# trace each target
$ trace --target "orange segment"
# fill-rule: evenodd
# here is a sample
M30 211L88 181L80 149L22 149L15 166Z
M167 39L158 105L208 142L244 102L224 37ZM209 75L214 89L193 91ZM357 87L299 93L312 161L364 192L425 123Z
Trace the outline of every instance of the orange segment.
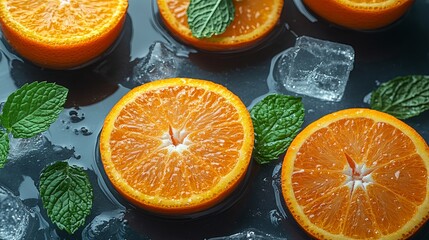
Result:
M166 214L185 214L205 210L217 204L232 192L245 176L251 157L254 138L252 121L246 108L239 98L223 86L204 80L178 78L157 81L145 84L130 91L116 104L106 118L100 138L100 148L102 160L107 175L115 188L127 199L136 205L151 211Z
M429 218L429 148L426 142L414 129L390 115L370 109L348 109L327 115L309 125L292 142L284 158L281 178L283 195L287 205L297 222L311 235L319 239L403 239L412 235Z
M326 0L322 1L318 0L303 0L304 3L314 12L321 17L340 26L360 30L366 30L377 29L388 25L398 20L407 11L414 1L415 0Z
M118 37L124 23L128 4L128 0L88 0L84 1L72 0L0 0L0 21L2 30L5 37L10 44L20 55L38 65L49 68L61 69L77 67L92 60L107 50Z
M240 1L234 0L235 12L234 19L225 32L219 35L208 38L200 39L193 37L187 22L187 10L190 0L157 0L159 11L163 21L172 34L184 42L197 48L212 51L229 51L246 48L256 44L263 40L273 29L276 25L280 17L284 2L283 0L272 0L256 1L246 0Z

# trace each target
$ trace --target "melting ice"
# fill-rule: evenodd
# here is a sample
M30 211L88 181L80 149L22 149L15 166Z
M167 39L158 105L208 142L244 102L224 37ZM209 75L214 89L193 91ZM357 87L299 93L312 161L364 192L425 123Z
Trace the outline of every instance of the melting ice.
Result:
M17 197L7 189L0 185L0 239L7 239L12 240L19 239L23 239L26 235L29 230L30 226L30 222L34 220L28 208L22 203L21 199Z
M280 53L274 66L272 75L275 81L282 84L289 91L329 101L340 101L343 95L349 76L350 72L353 68L354 56L354 51L352 47L348 45L303 36L297 38L295 46Z
M133 69L132 76L127 80L132 84L136 86L140 85L144 83L150 82L155 80L168 78L177 77L180 71L180 67L183 63L186 58L181 56L177 52L173 47L166 44L162 42L154 42L149 48L149 52L145 57L136 59L136 63Z
M263 232L256 229L247 229L243 231L229 236L217 237L208 239L211 240L286 240L286 238L281 238L275 237L269 234L263 233Z
M125 226L123 222L124 213L120 210L116 210L109 212L105 212L95 217L84 229L82 233L82 239L107 239L112 240L116 239L120 240L125 239Z

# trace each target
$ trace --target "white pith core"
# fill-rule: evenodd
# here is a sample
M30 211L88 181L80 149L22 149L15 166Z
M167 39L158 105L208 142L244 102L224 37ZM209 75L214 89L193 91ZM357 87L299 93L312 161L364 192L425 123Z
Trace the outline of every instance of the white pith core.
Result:
M182 151L187 149L191 142L188 138L188 132L184 129L176 129L170 126L169 125L169 130L162 136L162 140L163 144L160 146L163 148L167 148L169 152L175 151L182 152Z
M374 182L373 181L371 174L373 170L374 169L371 169L367 168L365 164L358 164L347 154L345 154L348 164L348 165L344 171L344 173L347 177L346 181L346 185L350 188L351 193L357 189L362 188L366 191L366 187L370 184Z
M70 4L70 0L61 0L60 3L59 7L61 8L65 6L65 5L69 5Z

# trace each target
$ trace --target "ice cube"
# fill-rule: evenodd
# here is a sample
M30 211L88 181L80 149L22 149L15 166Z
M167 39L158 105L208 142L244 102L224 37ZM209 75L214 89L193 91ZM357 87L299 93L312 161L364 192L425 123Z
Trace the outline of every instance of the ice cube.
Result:
M72 157L76 157L74 148L68 149L68 148L52 144L46 135L50 136L48 132L44 132L35 136L31 138L26 139L18 138L14 138L10 133L9 139L10 143L9 144L10 148L8 158L8 163L19 164L30 164L27 162L36 163L41 161L45 161L45 164L55 161L59 159L68 159ZM28 159L32 159L32 161L28 161Z
M115 210L108 212L104 212L97 216L86 226L82 232L82 239L107 239L111 240L116 239L125 239L124 234L125 236L125 225L123 221L124 215L123 210Z
M229 236L217 237L211 238L208 240L286 240L286 238L281 238L275 237L269 234L263 233L262 231L255 229L247 229L243 231Z
M23 239L26 235L29 230L31 223L34 219L27 207L22 203L21 199L17 197L7 189L0 185L0 239L6 239L10 240L19 239Z
M47 137L42 134L39 134L34 137L25 139L19 138L13 138L11 134L9 138L10 143L9 144L10 148L9 153L9 160L14 160L22 158L23 156L31 154L31 153L41 151L48 143Z
M148 54L144 57L136 60L132 75L128 80L129 81L136 86L149 82L160 79L169 78L178 76L181 66L186 58L177 53L176 49L162 42L154 42L149 48Z
M273 77L276 82L281 82L288 91L330 101L340 101L344 93L350 72L353 68L354 56L354 51L352 47L348 45L303 36L297 38L295 46L286 50L280 54L273 68Z

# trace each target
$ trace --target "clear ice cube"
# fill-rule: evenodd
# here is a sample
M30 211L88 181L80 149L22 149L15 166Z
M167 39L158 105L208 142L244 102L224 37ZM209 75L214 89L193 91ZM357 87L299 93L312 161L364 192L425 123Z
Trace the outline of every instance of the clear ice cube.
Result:
M104 212L97 216L86 226L82 232L82 239L111 239L109 240L119 239L117 240L125 239L125 225L123 221L124 215L123 210L114 210L109 212Z
M34 219L27 207L22 203L21 199L17 197L7 189L0 185L0 239L9 239L7 240L23 239L26 235L29 230L31 223Z
M149 82L156 80L168 78L177 77L181 66L186 58L180 55L173 47L166 44L162 42L154 42L149 48L149 52L145 57L136 59L136 63L133 69L132 75L129 79L130 82L136 86Z
M281 53L275 64L273 72L273 77L276 82L281 82L285 87L289 91L329 101L340 101L344 93L350 72L353 68L354 56L354 51L352 47L348 45L302 36L297 39L294 47L288 49Z
M286 238L281 238L275 237L269 234L267 234L259 230L250 228L252 229L247 229L241 232L232 235L219 237L210 238L209 240L286 240Z
M39 134L35 136L34 137L25 139L21 138L14 138L10 134L9 140L9 144L10 148L9 153L9 160L12 160L21 159L23 156L31 154L31 153L41 151L41 150L48 142L47 138L43 134Z

